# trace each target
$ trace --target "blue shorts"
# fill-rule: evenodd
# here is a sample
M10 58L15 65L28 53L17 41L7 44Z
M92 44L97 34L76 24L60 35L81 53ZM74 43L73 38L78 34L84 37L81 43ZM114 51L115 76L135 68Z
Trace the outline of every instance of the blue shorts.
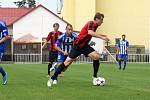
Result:
M67 56L66 56L62 53L58 53L57 62L64 62L66 60Z
M128 57L128 55L126 54L118 54L118 60L122 60L127 61Z

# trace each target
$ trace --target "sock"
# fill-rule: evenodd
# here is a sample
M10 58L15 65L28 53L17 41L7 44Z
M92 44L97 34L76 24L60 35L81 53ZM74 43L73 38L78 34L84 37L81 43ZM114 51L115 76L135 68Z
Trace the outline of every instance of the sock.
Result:
M55 71L58 65L57 62L55 62L50 69L50 73L51 72L54 70Z
M93 60L93 68L94 70L93 77L97 77L97 73L98 73L100 63L99 60Z
M124 61L124 70L126 67L126 61Z
M50 68L52 67L52 63L49 63L48 66L48 75L50 75Z
M65 67L64 63L63 63L59 65L57 70L56 70L54 74L51 78L53 80L57 79L58 75L59 74L64 70L66 66Z
M121 69L121 61L119 59L118 63L119 65L119 69Z
M2 74L3 78L6 74L2 67L0 67L0 73Z

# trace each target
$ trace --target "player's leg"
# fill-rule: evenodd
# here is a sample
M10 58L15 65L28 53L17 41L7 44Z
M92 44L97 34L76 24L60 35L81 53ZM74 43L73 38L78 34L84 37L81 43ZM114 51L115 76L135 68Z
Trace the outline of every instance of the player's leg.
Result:
M124 55L124 66L123 70L125 70L127 65L127 63L128 55Z
M54 69L54 73L57 73L58 67L58 65L64 62L64 54L62 53L58 53L57 59L57 63L53 64ZM57 84L57 79L60 74L61 76L61 72L57 77L54 78L53 83L53 84Z
M48 77L50 77L50 70L54 61L55 57L54 58L54 53L50 51L49 54L49 58L48 71L47 69L48 73Z
M122 59L122 55L120 54L118 54L118 60L119 70L121 70Z
M7 74L1 66L0 67L0 73L2 74L3 78L3 83L1 84L6 85L7 83ZM3 54L4 53L0 53L0 61L1 61Z
M64 62L59 65L58 68L52 77L48 80L47 85L50 87L53 80L57 77L58 77L58 73L59 74L66 68L70 65L72 64L72 63L76 58L77 57L80 55L79 49L75 48L77 47L76 46L72 47L72 48L69 54L69 55Z
M84 51L83 49L84 53L82 53L86 56L88 56L93 59L93 71L94 69L93 74L93 85L96 85L97 74L99 69L100 64L99 60L100 58L100 54L95 51L92 47L89 46L88 45Z

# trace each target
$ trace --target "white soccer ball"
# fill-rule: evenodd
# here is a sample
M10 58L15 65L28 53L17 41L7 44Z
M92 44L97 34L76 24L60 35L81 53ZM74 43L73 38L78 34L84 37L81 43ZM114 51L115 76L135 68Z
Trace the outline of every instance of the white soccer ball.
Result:
M97 86L104 86L105 84L105 79L102 77L97 77L96 82Z

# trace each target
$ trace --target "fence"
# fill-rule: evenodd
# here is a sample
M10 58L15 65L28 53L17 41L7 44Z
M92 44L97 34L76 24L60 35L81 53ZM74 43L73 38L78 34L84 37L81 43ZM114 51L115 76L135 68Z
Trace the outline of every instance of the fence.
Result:
M46 63L50 60L47 59L49 59L49 55L42 55L41 57L41 54L15 54L13 57L13 62L16 63ZM128 57L128 62L135 63L150 63L149 60L149 54L129 54ZM92 61L92 59L88 57L87 58L83 55L81 55L81 57L80 55L75 63L91 63ZM110 63L114 62L114 60L110 55L106 54L104 55L102 55L100 60L102 61L100 62L110 62ZM115 54L111 54L114 56L115 58Z

